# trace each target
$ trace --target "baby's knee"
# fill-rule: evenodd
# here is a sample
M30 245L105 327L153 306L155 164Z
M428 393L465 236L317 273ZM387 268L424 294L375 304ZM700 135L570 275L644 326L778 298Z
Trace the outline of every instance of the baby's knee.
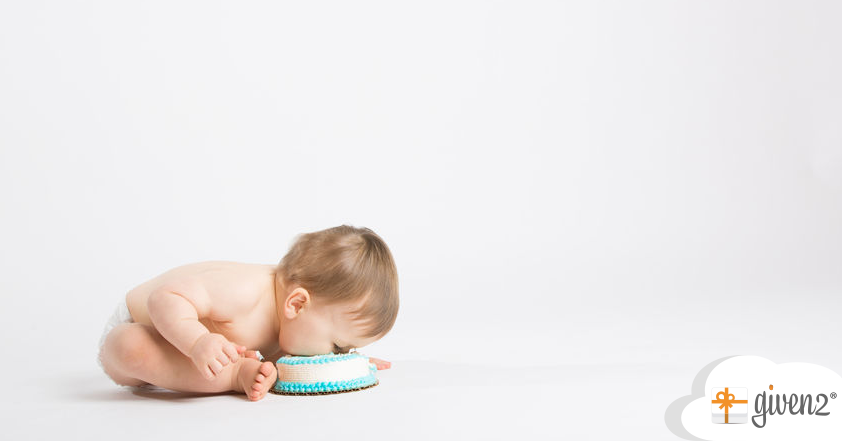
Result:
M104 365L107 360L117 364L124 369L135 369L143 366L149 355L149 345L153 343L150 333L146 325L138 323L123 323L113 328L106 337L100 355Z

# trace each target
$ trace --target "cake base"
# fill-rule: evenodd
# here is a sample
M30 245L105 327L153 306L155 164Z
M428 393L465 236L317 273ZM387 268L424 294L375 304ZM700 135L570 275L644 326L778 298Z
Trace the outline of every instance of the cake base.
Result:
M271 393L278 395L326 395L343 393L348 392L352 392L367 389L375 386L379 384L379 379L375 383L363 387L345 390L335 391L314 392L302 393L298 393L277 391L272 388L268 390Z

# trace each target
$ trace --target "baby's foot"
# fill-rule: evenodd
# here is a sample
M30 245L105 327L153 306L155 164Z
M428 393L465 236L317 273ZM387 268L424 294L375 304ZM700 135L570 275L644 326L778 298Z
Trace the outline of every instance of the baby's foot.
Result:
M274 384L277 378L277 370L273 363L268 361L260 362L252 358L243 358L239 370L237 380L241 390L246 394L251 401L256 401L262 399L268 391Z

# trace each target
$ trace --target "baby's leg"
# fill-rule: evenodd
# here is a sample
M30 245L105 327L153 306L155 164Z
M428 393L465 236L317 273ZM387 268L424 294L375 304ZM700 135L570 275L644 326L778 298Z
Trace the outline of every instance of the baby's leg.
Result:
M208 380L202 375L189 358L180 352L158 333L154 327L139 323L126 323L115 327L108 335L102 349L102 361L106 371L116 379L139 380L176 391L212 393L231 391L243 392L256 381L259 386L254 390L249 390L251 399L261 399L276 377L269 378L268 365L263 367L259 361L241 356L237 362L228 364L212 379ZM251 377L244 380L240 376Z

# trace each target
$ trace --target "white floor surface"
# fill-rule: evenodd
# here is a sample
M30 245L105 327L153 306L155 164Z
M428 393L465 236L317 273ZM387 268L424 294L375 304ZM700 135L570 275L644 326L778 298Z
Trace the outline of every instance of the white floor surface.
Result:
M231 394L203 395L115 386L100 372L89 370L61 372L38 379L36 375L12 385L13 395L4 400L7 439L46 439L87 434L92 439L182 439L189 434L191 439L229 439L261 437L306 436L310 439L432 439L564 439L677 439L664 425L663 412L675 397L665 385L687 385L695 373L679 367L672 372L661 363L656 370L648 364L570 365L514 368L393 359L391 369L378 371L379 386L351 393L317 396L284 396L269 394L259 402L249 402L243 395Z

